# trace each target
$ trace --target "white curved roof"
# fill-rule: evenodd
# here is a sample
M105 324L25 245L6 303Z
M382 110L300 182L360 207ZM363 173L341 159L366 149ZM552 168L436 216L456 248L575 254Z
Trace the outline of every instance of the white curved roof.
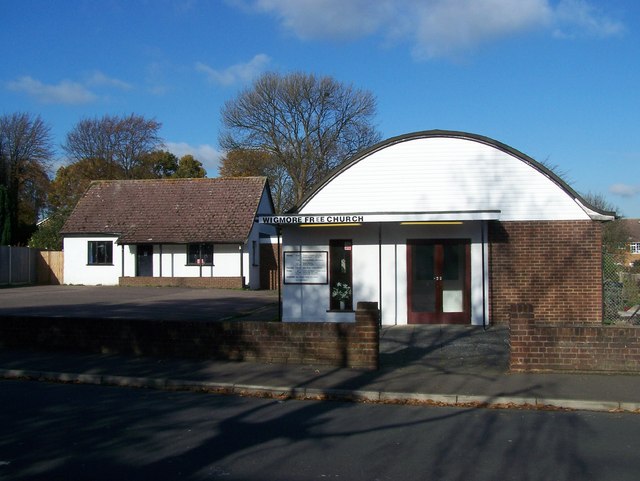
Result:
M459 212L480 212L499 211L499 219L504 221L527 220L581 220L585 219L608 220L613 218L612 213L600 211L590 206L564 182L543 166L529 157L505 145L488 138L466 133L447 131L425 131L394 138L379 144L344 164L316 187L301 203L296 212L303 214L351 213L371 214L392 213L449 213L452 220Z

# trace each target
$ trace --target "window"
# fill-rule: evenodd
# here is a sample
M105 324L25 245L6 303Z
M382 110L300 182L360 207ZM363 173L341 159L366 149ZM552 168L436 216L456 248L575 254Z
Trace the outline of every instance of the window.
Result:
M344 301L344 309L349 310L353 309L352 261L352 240L330 240L330 307L331 310L337 310L341 309L340 301ZM341 294L345 295L341 300Z
M630 250L631 254L640 254L640 242L635 242L637 243L631 243L630 246Z
M188 244L187 249L187 265L213 265L213 244L207 243L199 243L195 244Z
M88 241L88 265L113 265L113 241Z

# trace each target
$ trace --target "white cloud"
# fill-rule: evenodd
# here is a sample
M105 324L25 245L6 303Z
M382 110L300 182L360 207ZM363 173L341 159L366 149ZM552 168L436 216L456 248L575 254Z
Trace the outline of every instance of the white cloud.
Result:
M474 49L483 44L535 29L547 31L557 36L570 37L580 35L610 36L621 34L625 30L622 23L611 19L591 5L588 0L561 0L554 5L551 0L310 0L235 0L235 4L252 13L266 13L275 16L283 27L302 39L341 40L377 34L392 40L411 43L414 55L420 59L451 56Z
M209 81L220 85L227 86L239 83L244 83L250 81L262 72L270 61L270 57L264 54L258 54L252 58L249 62L232 65L223 70L217 70L201 62L196 63L196 70L205 73Z
M613 194L623 197L633 197L640 194L640 185L631 185L622 183L618 183L610 186L609 191Z
M624 33L625 29L623 23L609 18L603 14L585 0L562 0L558 5L555 12L555 19L557 26L554 34L561 38L570 38L582 35L586 35L602 37L616 36Z
M190 144L183 142L165 142L165 148L179 158L185 155L191 155L202 163L206 171L208 177L217 177L219 166L222 153L207 143L196 146L191 146Z
M417 58L423 59L435 57L454 55L458 52L469 50L483 43L545 25L550 21L551 12L546 0L488 0L448 0L431 2L416 8L413 17L416 23L414 27L415 42L414 53Z
M41 103L50 104L57 104L74 105L92 103L100 97L95 93L93 89L107 88L116 88L124 91L131 90L133 87L129 84L121 80L110 77L101 72L96 70L86 77L83 82L76 82L68 80L63 80L56 84L47 84L30 76L23 76L15 80L6 83L6 88L12 91L24 93L34 98Z
M24 76L7 83L7 88L12 91L25 93L41 102L51 104L83 104L92 102L96 100L97 96L80 83L64 80L54 85L45 84L29 76Z
M123 90L131 90L132 86L128 83L121 80L115 78L109 77L100 71L96 70L90 76L87 80L88 85L96 86L100 86L113 87Z
M388 18L393 15L393 2L385 0L256 0L250 8L258 12L271 13L275 14L286 28L292 31L299 37L304 39L323 38L331 38L335 39L354 38L373 33Z

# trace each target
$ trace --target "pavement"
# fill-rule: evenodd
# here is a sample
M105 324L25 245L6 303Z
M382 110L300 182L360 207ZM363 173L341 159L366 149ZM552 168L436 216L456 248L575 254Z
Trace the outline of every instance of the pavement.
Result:
M598 374L508 373L508 333L505 328L439 327L427 326L411 327L384 327L381 334L381 368L377 371L307 365L291 365L203 360L145 358L110 354L89 354L19 350L0 350L0 378L121 386L140 388L201 391L225 394L272 397L286 399L318 399L366 402L419 404L449 406L530 409L558 409L640 413L640 375Z

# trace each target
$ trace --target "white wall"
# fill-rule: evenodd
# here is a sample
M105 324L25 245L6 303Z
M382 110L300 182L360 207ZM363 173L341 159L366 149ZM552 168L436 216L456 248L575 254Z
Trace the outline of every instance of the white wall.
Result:
M102 285L117 285L119 276L121 271L121 264L122 258L120 246L115 244L117 237L101 236L103 237L70 237L64 238L63 244L64 256L64 284ZM88 241L111 241L114 243L113 248L113 264L109 265L88 265Z
M407 324L407 239L471 239L471 324L483 325L483 315L488 314L488 277L487 260L488 250L485 244L483 264L483 225L479 220L458 225L429 225L403 226L395 223L381 224L381 244L379 244L380 233L378 224L371 224L354 227L320 227L308 228L289 226L283 228L283 252L313 250L329 251L329 239L352 239L353 306L356 307L358 301L374 301L382 304L382 323L386 325ZM329 284L316 285L284 284L282 289L283 301L283 321L346 321L354 319L354 313L328 312L330 300ZM382 277L382 296L380 296L380 277ZM380 252L382 260L382 270L380 271Z
M64 239L64 278L66 284L98 285L117 285L123 270L123 252L124 254L124 276L131 277L136 276L136 245L116 245L116 237L102 237L68 237ZM185 244L162 244L162 254L160 254L160 245L156 244L153 247L153 277L160 277L160 265L162 261L162 277L236 277L241 275L240 256L240 244L214 244L214 266L197 266L187 265L187 248ZM113 265L88 265L88 241L113 241ZM243 256L243 265L245 281L251 288L259 288L259 267L252 267L250 249L245 249ZM259 239L257 233L254 238Z
M213 255L213 266L209 265L200 266L192 265L187 265L187 244L162 244L162 254L160 254L160 245L156 244L153 247L153 277L160 277L160 262L162 262L162 277L235 277L240 275L240 246L236 244L214 244ZM131 269L126 269L126 276L135 276L135 246L128 246L130 250Z
M356 162L331 180L300 210L300 214L463 211L468 210L500 210L500 220L577 220L590 218L580 205L557 184L538 170L511 154L472 139L430 137L412 139L385 147Z

